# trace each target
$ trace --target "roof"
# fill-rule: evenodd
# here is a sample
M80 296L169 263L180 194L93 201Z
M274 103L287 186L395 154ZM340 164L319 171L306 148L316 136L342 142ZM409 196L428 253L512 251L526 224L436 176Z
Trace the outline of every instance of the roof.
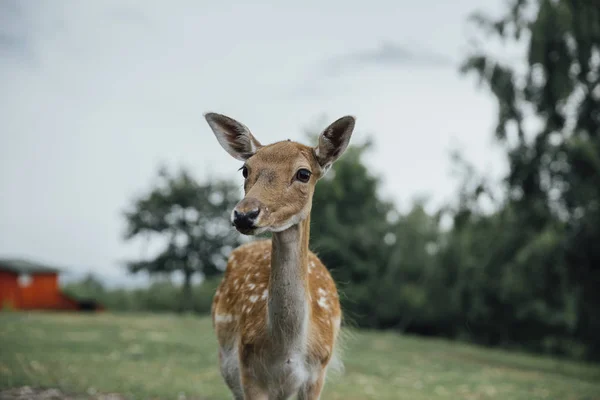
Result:
M0 270L6 270L11 271L17 273L29 274L34 273L56 273L61 271L57 268L53 267L20 259L0 259Z

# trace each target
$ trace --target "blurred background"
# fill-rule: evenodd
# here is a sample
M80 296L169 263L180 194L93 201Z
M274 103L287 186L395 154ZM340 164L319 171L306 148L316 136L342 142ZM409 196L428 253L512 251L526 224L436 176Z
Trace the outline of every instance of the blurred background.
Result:
M215 344L208 316L212 299L231 249L248 239L229 227L228 214L243 194L240 164L222 150L202 116L207 110L226 114L247 125L262 143L290 139L313 145L322 129L342 115L355 114L358 123L348 151L317 186L312 210L311 249L321 257L338 284L349 333L347 371L327 386L325 398L405 398L600 399L600 2L589 0L468 0L454 1L284 2L36 1L0 0L0 309L0 387L9 398L34 398L34 387L93 397L109 391L139 398L229 398L217 370ZM63 310L95 310L99 313L68 313Z

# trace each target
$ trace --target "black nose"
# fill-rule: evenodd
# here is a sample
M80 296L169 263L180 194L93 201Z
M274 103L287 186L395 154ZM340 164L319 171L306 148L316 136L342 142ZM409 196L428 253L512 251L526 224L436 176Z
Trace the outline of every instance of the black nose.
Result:
M234 210L233 215L233 225L237 228L243 230L247 230L255 228L255 221L258 216L260 212L260 209L255 209L245 213Z

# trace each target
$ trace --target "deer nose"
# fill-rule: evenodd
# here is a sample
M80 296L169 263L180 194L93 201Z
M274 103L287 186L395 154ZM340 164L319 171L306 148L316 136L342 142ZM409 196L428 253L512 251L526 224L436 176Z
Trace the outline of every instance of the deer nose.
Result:
M247 212L239 212L236 210L234 210L233 215L233 225L237 228L243 230L247 230L255 228L255 222L260 212L260 208L256 208Z

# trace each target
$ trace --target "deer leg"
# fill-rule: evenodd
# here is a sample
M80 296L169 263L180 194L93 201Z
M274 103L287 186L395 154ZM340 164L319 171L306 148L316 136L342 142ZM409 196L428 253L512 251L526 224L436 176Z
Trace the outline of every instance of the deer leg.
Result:
M243 392L243 400L269 400L268 392L248 373L247 369L242 367L241 372L241 381Z
M308 382L299 390L298 395L298 400L319 400L323 388L326 372L324 368L319 374L318 378L312 382Z
M243 394L240 383L239 369L237 356L236 352L230 349L220 347L219 350L219 365L221 374L227 386L230 390L235 400L243 400Z
M240 381L244 400L269 400L268 392L258 380L252 370L251 359L255 349L253 344L242 344L240 343L238 348L239 372Z

